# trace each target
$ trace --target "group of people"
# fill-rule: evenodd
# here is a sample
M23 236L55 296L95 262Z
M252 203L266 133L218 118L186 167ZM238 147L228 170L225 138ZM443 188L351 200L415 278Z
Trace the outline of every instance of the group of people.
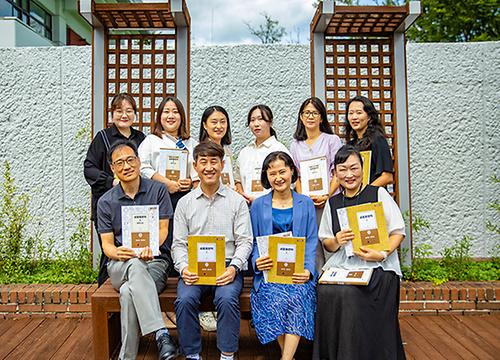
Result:
M231 151L232 138L228 112L222 106L210 106L202 115L198 142L189 135L183 104L176 97L167 97L159 105L151 134L146 136L132 127L137 113L134 97L123 93L115 96L111 104L112 127L97 132L89 148L84 166L85 177L92 189L92 217L103 251L98 282L100 286L109 275L114 288L120 291L122 343L119 359L135 359L141 335L155 333L160 359L173 359L180 353L164 324L157 295L165 288L167 277L175 269L179 275L175 308L180 351L188 359L200 359L202 344L198 313L201 299L205 294L212 293L217 316L217 345L223 360L233 359L238 347L240 324L239 298L243 284L243 275L250 271L254 277L251 298L252 319L258 338L263 344L278 340L282 359L292 360L301 337L314 341L313 359L405 359L398 321L400 266L396 249L405 237L404 224L399 208L384 187L393 181L393 162L378 113L373 103L365 97L356 96L347 103L346 146L331 130L324 104L315 96L304 101L298 112L296 129L289 150L276 137L271 109L265 105L253 106L248 113L247 125L255 138L240 153L236 162ZM340 230L337 208L382 201L390 243L389 252L363 248L353 256L346 256L345 245L355 237L351 230ZM273 267L272 259L259 253L255 238L285 232L306 239L304 273L293 273L291 285L266 282L262 273ZM122 244L122 206L159 205L159 221L160 255L155 257L148 246L138 253ZM198 273L188 271L188 235L224 235L226 267L214 286L197 285ZM319 156L326 156L329 179L328 193L320 196L302 195L300 162ZM375 268L368 286L317 284L321 271L333 266L349 269ZM160 151L164 148L187 149L190 171L186 178L174 181L160 173ZM371 150L370 184L363 184L363 161L359 151ZM222 182L227 163L231 163L234 186Z

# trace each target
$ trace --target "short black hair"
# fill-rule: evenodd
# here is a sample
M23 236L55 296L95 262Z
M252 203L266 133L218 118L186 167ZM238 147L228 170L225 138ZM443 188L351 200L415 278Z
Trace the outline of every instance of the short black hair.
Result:
M271 163L278 160L282 160L285 164L285 166L290 168L292 172L292 177L291 182L292 184L296 182L298 178L298 172L293 160L290 155L285 152L281 151L277 151L269 154L264 160L261 173L261 182L262 186L266 189L270 189L271 187L270 183L267 176L267 171L269 168Z
M223 147L219 145L218 144L208 140L205 141L200 143L194 148L193 153L193 157L195 162L197 161L198 157L203 156L211 156L220 158L222 162L224 158L225 153Z
M336 168L337 165L345 163L350 156L352 155L356 155L359 159L362 166L363 166L363 160L361 155L359 151L354 146L350 145L343 145L337 152L334 159L334 167Z
M207 123L208 118L215 112L220 112L226 117L227 123L227 128L226 133L221 140L221 145L230 145L232 141L230 123L229 116L226 110L222 106L214 105L209 107L203 112L201 120L200 128L199 141L200 143L208 139L209 136L203 125Z
M112 165L112 154L116 151L124 147L128 147L132 149L133 150L135 155L138 156L138 150L136 144L129 140L120 140L116 142L110 147L110 148L107 153L107 159L110 165L111 163Z

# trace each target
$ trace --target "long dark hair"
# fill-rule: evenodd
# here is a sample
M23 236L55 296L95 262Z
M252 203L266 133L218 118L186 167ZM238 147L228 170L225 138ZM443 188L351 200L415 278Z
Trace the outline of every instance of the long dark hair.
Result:
M227 123L227 128L226 133L221 140L221 144L222 146L226 145L230 145L232 141L231 137L231 133L229 116L226 110L222 106L214 105L207 108L202 115L200 127L199 141L200 143L207 140L209 137L207 132L203 125L206 124L208 118L215 112L220 112L226 117Z
M305 100L302 104L299 110L298 114L298 118L295 132L293 138L299 141L307 140L307 133L304 125L301 120L301 116L304 109L308 104L312 104L320 114L321 118L320 127L320 131L329 134L334 134L329 123L327 117L326 109L323 103L318 97L312 97Z
M167 96L169 97L164 98L160 104L157 110L155 122L152 133L158 137L162 138L163 128L161 121L161 116L165 106L168 101L172 101L176 106L180 116L180 125L178 131L178 137L184 140L189 139L189 133L187 130L185 111L182 102L178 98L171 96Z
M346 137L348 142L353 142L356 148L361 151L369 149L377 136L385 136L385 132L380 120L379 114L371 100L363 96L358 95L348 101L346 109ZM357 134L351 126L348 120L349 108L352 102L361 102L363 105L363 109L368 115L369 119L367 128L361 139L358 139Z
M273 118L273 114L270 108L266 105L260 104L261 105L256 105L251 108L248 114L247 119L247 127L249 126L251 119L251 114L257 109L259 109L261 113L262 117L263 120L268 123L272 124ZM271 125L270 130L271 137L272 136L278 137L276 136L276 132Z

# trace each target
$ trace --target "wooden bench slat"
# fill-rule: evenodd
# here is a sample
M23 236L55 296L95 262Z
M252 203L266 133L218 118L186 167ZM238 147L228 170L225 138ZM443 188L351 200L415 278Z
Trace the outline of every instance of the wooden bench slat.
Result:
M113 288L109 279L104 284L93 293L91 297L92 309L93 335L95 359L103 359L108 360L117 346L120 340L119 335L120 330L118 314L120 310L119 296L119 292ZM159 296L160 304L162 311L171 312L175 311L174 305L177 295L176 293L178 278L168 278L166 289ZM243 283L243 288L240 297L240 310L242 314L246 314L250 312L250 292L253 282L252 277L245 277ZM214 311L213 298L210 296L205 296L200 305L200 311Z

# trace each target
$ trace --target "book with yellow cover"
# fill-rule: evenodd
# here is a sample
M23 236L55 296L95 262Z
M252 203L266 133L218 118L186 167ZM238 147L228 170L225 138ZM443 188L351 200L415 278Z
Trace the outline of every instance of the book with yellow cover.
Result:
M382 202L369 203L337 209L338 218L341 230L348 228L353 232L355 237L352 241L352 251L360 251L361 246L381 251L389 251L390 249L386 223Z
M225 270L225 237L217 235L188 235L188 271L198 274L199 280L194 284L201 285L216 285L216 278L222 275Z
M269 256L273 261L273 265L268 274L268 281L272 283L292 284L292 277L294 273L304 273L305 245L305 237L293 237L275 236L271 235L269 238Z
M371 159L372 151L368 150L369 151L361 151L360 154L362 158L363 162L363 176L362 181L363 187L371 183L370 182L371 161Z

